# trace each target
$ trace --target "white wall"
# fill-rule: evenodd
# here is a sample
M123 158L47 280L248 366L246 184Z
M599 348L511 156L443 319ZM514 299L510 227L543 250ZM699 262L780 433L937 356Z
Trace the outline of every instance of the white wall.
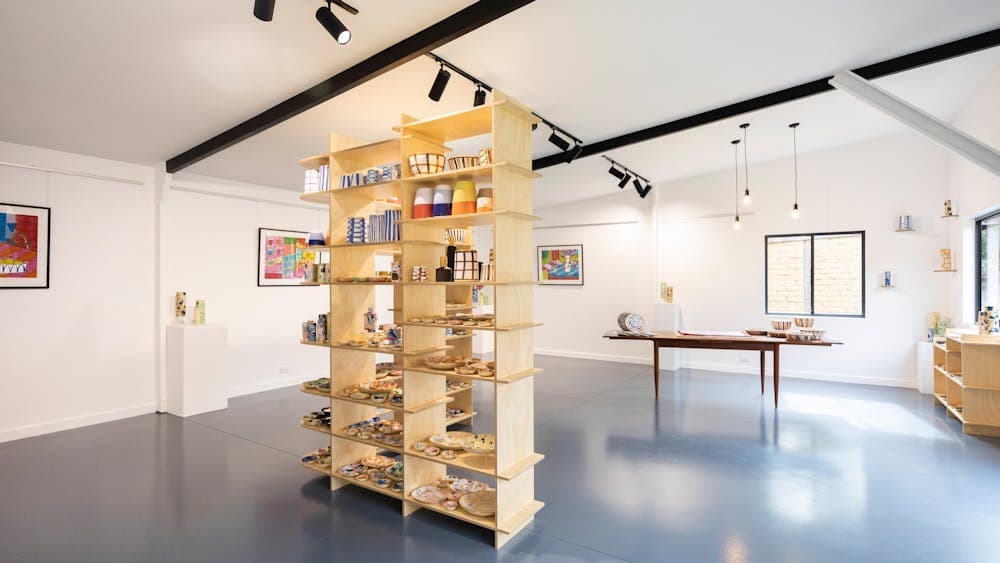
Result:
M932 271L938 264L938 248L945 246L947 226L938 218L947 189L947 153L917 134L909 133L799 156L800 218L794 221L789 214L793 200L791 158L751 165L753 203L744 214L741 231L731 229L735 194L731 170L658 186L659 279L674 285L675 302L680 304L684 326L691 329L737 329L770 326L764 312L764 235L857 230L866 231L866 318L818 318L815 326L829 330L828 336L846 343L834 349L784 348L781 368L785 375L899 386L915 386L915 342L925 337L928 313L948 310L949 277ZM682 365L716 370L756 372L758 359L754 354L722 351L684 351ZM895 233L896 216L912 214L918 230L914 233ZM896 272L898 288L878 288L878 273L885 269ZM697 218L724 212L724 217Z
M156 333L154 322L155 278L155 200L152 168L0 142L0 177L0 202L51 207L50 289L0 290L0 442L155 411ZM105 179L14 167L10 163L109 177ZM138 181L137 185L110 178Z
M584 286L536 286L534 294L534 318L545 325L535 331L535 353L585 358L645 363L651 360L649 344L609 341L602 338L604 331L616 328L616 316L622 312L636 312L652 323L656 291L650 282L654 274L651 233L652 229L652 197L640 201L633 190L617 191L613 195L556 208L539 209L536 213L544 219L536 224L534 238L536 245L583 244ZM593 225L608 222L619 223L611 225Z
M229 183L204 178L197 180L173 178L164 194L162 204L162 287L159 302L164 321L172 322L175 291L186 291L189 305L192 309L196 299L205 299L208 322L226 324L228 328L227 381L232 396L262 391L321 376L329 370L327 350L299 345L302 321L312 319L329 309L329 296L325 287L257 287L258 228L262 227L295 230L325 231L328 220L326 208L300 202L297 193L264 187Z
M953 154L949 157L950 173L951 199L960 218L952 221L950 238L959 272L953 275L951 313L954 321L964 324L975 323L975 259L973 230L976 217L1000 208L1000 178L963 158ZM964 105L955 120L956 127L1000 151L1000 68L996 68L983 82Z

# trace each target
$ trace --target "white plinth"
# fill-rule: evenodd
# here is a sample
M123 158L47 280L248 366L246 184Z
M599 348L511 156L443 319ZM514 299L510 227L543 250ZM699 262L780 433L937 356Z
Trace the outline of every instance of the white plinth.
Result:
M917 382L919 392L923 394L933 394L933 344L925 341L919 341L916 347L917 356L916 360Z
M227 327L221 324L208 324L200 326L186 325L168 325L166 333L166 354L167 412L183 417L228 408L225 363L225 355L227 347Z
M668 303L656 303L655 308L654 330L659 331L663 331L676 330L680 328L680 310L679 305ZM680 350L676 348L661 348L659 352L660 356L660 361L659 366L661 370L677 370L680 366Z

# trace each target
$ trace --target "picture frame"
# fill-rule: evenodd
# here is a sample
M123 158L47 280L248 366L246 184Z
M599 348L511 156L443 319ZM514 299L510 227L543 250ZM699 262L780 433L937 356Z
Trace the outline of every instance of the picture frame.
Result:
M51 208L9 203L0 203L0 289L49 289L50 265Z
M305 264L315 262L315 251L309 251L308 232L271 228L258 228L257 287L275 287L302 286L305 279Z
M582 243L573 245L546 245L537 247L537 276L539 285L561 285L580 286L584 285L584 260Z

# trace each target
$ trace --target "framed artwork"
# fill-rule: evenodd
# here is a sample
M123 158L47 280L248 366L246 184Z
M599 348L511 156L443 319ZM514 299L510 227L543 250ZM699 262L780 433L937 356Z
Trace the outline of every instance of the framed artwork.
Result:
M308 249L307 239L308 233L304 232L265 228L260 228L258 239L258 276L257 285L261 287L282 286L298 286L305 280L305 270L307 264L314 263L316 252Z
M49 288L49 270L50 208L23 205L0 203L0 289L16 289Z
M583 245L562 245L560 246L537 246L537 253L538 258L537 263L539 284L546 285L574 285L583 286L584 280Z

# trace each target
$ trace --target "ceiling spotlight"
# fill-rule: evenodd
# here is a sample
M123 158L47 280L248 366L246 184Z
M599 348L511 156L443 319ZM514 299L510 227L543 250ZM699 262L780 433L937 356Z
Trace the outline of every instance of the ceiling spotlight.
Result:
M640 190L637 186L637 191L640 197L643 199L647 196L650 191L652 187L651 185L647 184Z
M624 172L620 170L619 170L613 163L608 172L615 177L620 179L624 178L625 174Z
M625 175L618 184L618 188L624 189L625 187L632 178L631 174L626 173Z
M316 13L316 19L339 44L344 45L348 44L351 39L351 33L343 23L333 13L329 3L326 8L319 8Z
M637 191L637 192L641 192L642 187L642 183L640 179L636 177L633 181L633 185Z
M477 89L474 95L474 107L476 107L484 105L486 100L486 92L479 83L477 85Z
M569 149L570 145L569 141L559 136L554 127L552 133L549 137L548 141L559 148L560 150L565 151Z
M430 99L436 102L440 100L451 76L450 72L446 70L444 64L442 63L430 90L428 95Z
M275 6L275 0L255 0L253 11L253 15L258 19L262 21L269 22L272 20Z
M566 157L565 162L570 163L578 157L579 157L583 150L583 146L579 144L574 144L573 148L566 152Z

